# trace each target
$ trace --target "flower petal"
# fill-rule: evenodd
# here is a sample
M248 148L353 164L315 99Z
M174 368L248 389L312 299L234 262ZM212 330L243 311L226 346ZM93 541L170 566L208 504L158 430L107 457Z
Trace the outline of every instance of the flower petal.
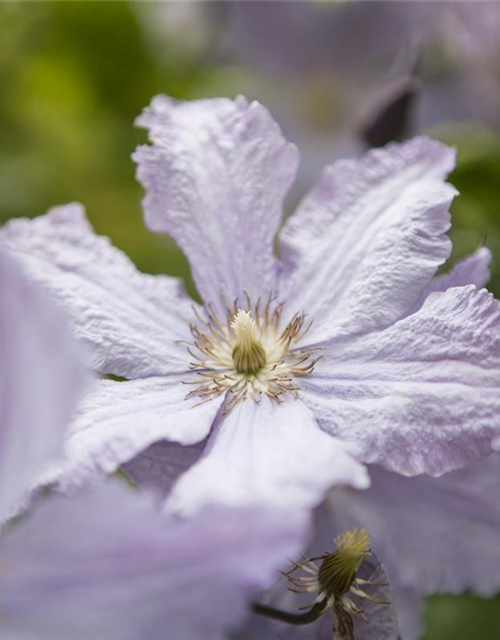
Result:
M259 404L249 400L236 407L229 415L219 422L211 435L204 453L200 460L183 475L175 486L167 503L168 509L190 512L207 503L238 505L266 504L291 509L309 508L320 502L326 489L335 484L345 484L363 488L368 480L364 468L354 460L344 447L319 429L310 411L298 400L289 399L281 404L275 403L265 396Z
M123 465L122 469L130 479L140 487L154 490L156 494L165 499L180 475L187 471L200 458L207 441L201 441L193 445L183 445L169 441L161 441L155 443Z
M270 294L275 288L276 264L273 252L274 238L281 221L283 200L295 176L298 160L297 148L285 141L279 128L266 109L256 102L249 103L241 96L234 101L223 99L177 102L165 96L157 96L137 121L148 130L153 146L141 146L133 156L138 164L137 175L147 192L144 201L146 222L152 230L169 233L184 251L190 261L194 280L203 299L223 311L220 299L221 293L231 302L247 293L255 300Z
M424 300L431 293L435 291L444 291L448 288L473 284L479 289L485 287L491 276L489 267L492 257L490 250L483 246L478 249L475 253L467 257L456 263L450 272L435 277L431 282L424 293Z
M0 524L16 505L43 465L56 457L62 449L64 431L83 385L84 379L83 359L71 337L63 315L51 302L47 294L27 281L17 264L2 251L0 258Z
M385 568L375 555L366 560L358 575L378 586L366 586L363 590L371 596L386 604L381 604L368 601L363 602L363 610L367 620L363 620L360 616L354 618L354 637L358 640L400 640L401 636L399 630L398 621L395 608L393 604L392 591L389 585L389 578Z
M31 220L19 219L12 220L0 230L0 244L12 250L22 261L31 279L46 286L71 317L76 335L91 349L94 367L101 372L131 378L186 370L188 359L184 347L175 341L190 338L188 324L193 318L190 300L185 295L180 281L173 278L141 274L121 251L112 246L107 238L96 236L86 219L81 205L71 204L53 209L46 215Z
M114 472L123 464L131 460L155 442L167 440L186 445L191 445L206 439L222 401L222 397L198 405L192 400L186 400L186 388L182 383L182 378L177 376L160 377L119 382L99 380L79 404L74 421L70 427L64 450L64 461L59 465L54 465L40 481L44 484L56 484L59 490L69 494L96 479Z
M165 637L165 629L170 639L215 640L221 638L246 615L246 599L269 585L289 555L294 554L302 541L303 527L292 518L284 519L278 514L257 509L247 510L206 509L190 521L164 520L145 496L111 484L78 499L51 498L4 537L0 551L0 609L2 613L2 632L16 634L26 640L87 640L92 637L110 640L133 640Z
M294 299L297 310L305 310L314 321L308 339L312 343L382 328L389 325L413 308L423 289L428 285L436 270L448 257L452 245L446 233L450 225L449 206L456 191L443 181L454 165L454 152L443 145L421 136L401 144L394 144L367 153L361 160L341 161L327 169L321 181L286 224L281 238L281 252L284 268L280 289L284 300Z
M409 475L426 472L435 475L458 468L491 452L491 439L500 433L500 313L497 301L485 290L478 291L471 285L430 295L420 310L383 331L332 345L311 376L304 379L303 400L315 413L320 425L333 435L358 444L363 462L379 463L388 469Z

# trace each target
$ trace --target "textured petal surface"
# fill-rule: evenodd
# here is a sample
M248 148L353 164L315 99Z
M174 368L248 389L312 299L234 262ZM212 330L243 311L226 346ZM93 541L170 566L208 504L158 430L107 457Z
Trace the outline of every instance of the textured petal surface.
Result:
M383 331L332 345L317 366L314 373L304 380L303 400L314 412L321 426L333 435L356 443L361 449L361 459L365 462L379 463L388 469L408 475L426 472L437 475L462 466L491 452L491 440L500 433L500 313L497 301L485 290L478 291L471 285L431 294L420 310Z
M197 406L196 401L186 400L186 387L181 383L185 378L171 375L162 377L119 382L104 380L97 381L78 407L74 421L70 427L65 446L65 460L60 464L51 468L44 479L44 483L57 483L59 490L69 492L98 478L111 473L156 442L166 440L186 445L192 445L206 438L222 401L221 397Z
M1 251L0 256L0 522L4 519L44 465L61 453L65 429L84 382L83 360L70 335L69 329L59 309L55 308L46 292L34 286L26 280L19 266Z
M184 347L175 341L190 338L188 323L193 317L190 300L185 296L181 282L173 278L141 274L121 251L113 247L107 238L96 236L85 217L83 209L78 203L52 209L47 215L32 219L14 219L0 230L0 245L12 249L23 263L31 279L46 286L71 317L76 335L89 347L93 357L93 366L99 371L129 378L162 374L186 369L188 360Z
M490 279L490 265L492 257L490 250L486 247L480 247L475 253L457 262L449 272L441 274L433 278L433 279L423 292L416 306L417 309L424 303L430 293L439 291L443 292L452 287L463 286L470 284L474 285L479 289L484 288Z
M450 225L449 207L456 190L443 180L454 166L454 152L441 144L420 136L403 144L392 144L383 149L372 150L360 160L341 161L328 168L319 184L305 200L285 226L281 241L281 254L284 267L280 289L283 299L293 299L297 310L305 310L314 321L307 341L318 342L348 334L360 333L387 326L412 309L437 269L448 257L452 245L446 233Z
M198 290L205 301L219 307L221 293L230 301L247 293L255 300L274 291L276 270L273 248L274 238L281 221L283 200L295 175L299 157L296 148L285 141L279 128L265 108L255 102L249 104L242 96L235 100L219 99L179 103L165 96L157 96L137 122L148 130L153 145L140 147L134 157L138 165L137 176L146 189L144 204L146 222L153 231L167 232L174 238L187 255Z
M101 486L97 491L76 500L52 498L3 539L1 548L0 603L2 635L39 640L85 640L91 638L111 640L137 640L162 638L198 640L218 640L246 614L246 598L268 586L289 555L294 554L302 541L302 528L290 519L257 509L245 510L206 509L190 521L164 521L146 498L118 486Z
M206 503L220 503L233 505L267 504L290 509L310 507L320 503L327 488L335 484L352 485L361 488L366 487L367 479L365 469L354 460L340 442L331 438L319 429L310 411L298 400L289 399L280 404L274 403L265 396L258 405L249 400L238 406L218 424L211 435L203 456L177 483L167 504L170 510L191 511Z
M414 478L405 478L377 467L370 468L372 484L368 490L359 492L335 489L331 493L329 514L332 530L354 526L367 528L372 536L372 547L386 565L392 581L402 587L414 589L424 596L436 592L448 592L461 593L469 589L484 596L491 596L500 589L500 552L497 533L500 529L500 507L498 500L500 489L500 454L493 455L464 469L435 478L424 475Z

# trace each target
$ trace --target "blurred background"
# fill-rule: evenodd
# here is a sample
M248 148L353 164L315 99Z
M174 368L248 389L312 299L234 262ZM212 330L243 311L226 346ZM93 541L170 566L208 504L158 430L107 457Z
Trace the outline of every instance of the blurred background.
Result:
M130 154L146 135L132 123L154 94L162 92L183 99L243 94L268 106L288 137L299 145L303 157L298 179L288 201L288 212L319 176L322 165L342 156L356 156L365 149L423 131L458 148L458 167L450 179L462 193L453 206L453 261L486 243L496 256L492 270L491 290L500 295L500 6L494 2L265 2L116 2L0 2L0 222L16 216L38 215L54 205L76 200L84 203L97 232L109 236L144 272L165 272L186 278L190 292L195 296L185 258L168 238L153 235L144 228L141 215L141 189L136 182ZM491 629L500 629L500 598L484 599L468 596L435 595L427 601L425 640L495 640Z

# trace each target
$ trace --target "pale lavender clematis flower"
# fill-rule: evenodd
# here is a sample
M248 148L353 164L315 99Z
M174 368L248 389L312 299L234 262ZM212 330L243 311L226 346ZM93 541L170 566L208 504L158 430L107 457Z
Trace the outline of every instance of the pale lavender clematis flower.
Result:
M16 511L26 490L35 480L44 466L55 461L62 451L64 433L84 380L83 367L78 349L70 335L63 317L50 301L46 293L33 286L25 277L16 261L2 251L0 255L0 524L12 512Z
M79 498L51 497L0 541L0 632L3 638L47 640L85 640L89 639L126 640L173 638L196 640L218 640L245 619L248 599L270 584L289 555L295 555L302 540L302 527L289 518L257 509L245 510L206 508L186 523L162 517L149 498L112 483Z
M283 199L295 174L298 156L264 108L241 98L178 103L160 95L138 121L149 129L153 144L137 150L138 176L148 191L144 202L147 225L155 231L171 233L188 256L205 307L192 309L175 280L139 275L128 261L104 239L93 236L77 205L51 211L45 218L12 221L1 231L1 243L23 252L32 277L47 284L73 317L77 334L94 350L94 364L103 372L128 377L128 382L101 381L83 403L66 446L67 462L51 476L64 490L115 468L160 439L192 446L209 437L200 458L174 487L170 507L190 510L208 501L235 503L262 502L308 506L318 502L327 486L338 483L366 486L366 477L342 448L339 437L356 447L360 459L406 475L424 472L439 475L486 455L498 431L500 345L497 304L489 293L472 285L452 288L421 298L450 251L448 207L456 191L444 179L454 164L454 151L424 137L368 153L362 160L335 163L282 229L279 261L272 248L281 219ZM185 386L199 379L190 400L184 400Z

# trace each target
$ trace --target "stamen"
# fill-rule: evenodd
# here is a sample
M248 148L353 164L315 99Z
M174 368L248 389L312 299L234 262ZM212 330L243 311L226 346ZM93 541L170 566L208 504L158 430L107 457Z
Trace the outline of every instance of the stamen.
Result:
M205 306L205 320L195 307L196 324L190 325L193 341L186 346L192 359L188 367L207 381L200 381L189 395L207 399L229 392L222 414L226 414L239 403L249 398L259 402L263 393L276 402L282 402L282 396L287 393L297 394L301 389L294 381L310 374L316 364L318 347L306 348L296 345L304 336L305 314L295 314L285 327L280 327L284 304L278 302L275 296L271 296L264 302L260 297L253 307L249 295L245 293L247 309L239 308L237 300L229 303L221 297L226 313L225 317L219 319L212 305Z

